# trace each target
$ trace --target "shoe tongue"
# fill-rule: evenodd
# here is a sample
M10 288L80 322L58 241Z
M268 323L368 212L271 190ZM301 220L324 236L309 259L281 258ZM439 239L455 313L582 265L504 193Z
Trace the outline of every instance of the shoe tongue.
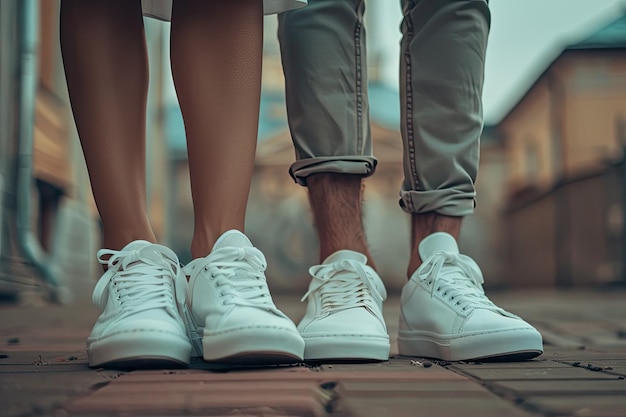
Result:
M250 241L244 234L237 230L229 230L221 235L215 243L213 249L213 251L227 247L254 247Z
M122 252L127 251L137 251L142 249L147 246L152 245L152 243L144 240L136 240L129 243L121 250Z
M363 254L355 251L349 250L340 250L335 252L329 256L324 260L323 264L327 265L344 260L353 260L365 264L367 263L367 257Z
M178 263L178 260L173 252L172 253L164 252L162 248L148 241L142 240L137 240L131 242L124 247L120 252L138 252L140 259L144 261L151 260L155 262L162 262L166 259L169 259ZM130 260L127 266L132 266L137 264L138 260Z
M450 234L443 232L437 232L426 237L419 245L419 253L422 261L424 261L433 255L438 252L443 252L459 254L458 246L456 241Z

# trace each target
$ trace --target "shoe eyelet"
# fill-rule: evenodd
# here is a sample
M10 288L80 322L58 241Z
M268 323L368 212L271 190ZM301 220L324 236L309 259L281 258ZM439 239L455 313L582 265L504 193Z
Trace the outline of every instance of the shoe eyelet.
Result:
M430 279L427 283L428 285L432 285L433 281L431 280Z

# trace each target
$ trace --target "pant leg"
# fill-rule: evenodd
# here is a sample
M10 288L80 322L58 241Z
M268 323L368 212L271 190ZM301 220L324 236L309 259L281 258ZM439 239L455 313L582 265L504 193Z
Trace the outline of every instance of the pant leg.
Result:
M473 212L475 205L475 183L479 161L479 140L483 126L482 99L485 53L490 23L490 15L487 0L402 0L403 11L401 61L401 128L404 146L404 165L405 177L402 188L400 204L405 211L413 213L434 212L451 216L464 216Z
M290 173L296 182L306 186L306 176L316 173L343 173L367 176L375 172L376 160L372 155L372 150L367 89L367 71L365 33L363 22L364 0L309 0L308 7L279 14L279 36L282 60L286 83L286 99L289 125L296 152L296 162L290 167Z

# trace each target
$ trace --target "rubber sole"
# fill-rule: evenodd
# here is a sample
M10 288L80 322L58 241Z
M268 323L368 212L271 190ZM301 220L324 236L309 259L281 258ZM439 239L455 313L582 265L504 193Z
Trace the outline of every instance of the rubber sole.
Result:
M191 345L187 338L164 332L152 331L139 331L135 332L124 332L88 343L88 349L89 367L95 367L121 369L148 369L179 368L188 366L190 361Z
M531 359L542 354L543 350L542 337L538 331L525 329L511 329L488 333L477 333L452 337L448 335L436 335L426 332L406 330L400 330L398 340L399 355L431 358L449 361L482 360L524 360Z
M305 361L321 361L328 360L339 361L343 360L352 361L385 361L389 359L390 349L390 345L389 338L385 336L357 336L349 335L337 336L309 337L303 335L305 342L305 350L304 357Z
M202 335L203 359L208 362L249 365L291 364L303 361L305 343L299 333L288 328L262 327L250 327L230 330L226 332L214 333L202 331Z

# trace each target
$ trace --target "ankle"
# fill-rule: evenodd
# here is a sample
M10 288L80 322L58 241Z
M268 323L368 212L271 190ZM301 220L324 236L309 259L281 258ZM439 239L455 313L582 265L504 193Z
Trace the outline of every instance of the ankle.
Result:
M443 215L433 212L426 213L413 213L412 218L411 243L410 258L407 273L409 279L413 274L421 265L423 261L419 254L419 245L422 240L433 233L440 232L448 233L458 240L463 219L463 217L456 217Z
M204 258L210 254L217 240L226 232L230 230L237 230L243 233L244 228L228 224L217 228L211 227L197 227L194 232L190 248L192 257L193 259Z
M337 250L350 250L362 253L368 258L368 265L375 267L365 236L362 218L362 204L363 188L362 177L357 175L328 173L309 175L307 182L310 205L318 235L320 246L320 263Z
M150 230L133 231L127 229L117 228L114 233L103 232L103 248L114 250L120 250L133 241L144 240L152 243L156 243L156 238L153 232Z

